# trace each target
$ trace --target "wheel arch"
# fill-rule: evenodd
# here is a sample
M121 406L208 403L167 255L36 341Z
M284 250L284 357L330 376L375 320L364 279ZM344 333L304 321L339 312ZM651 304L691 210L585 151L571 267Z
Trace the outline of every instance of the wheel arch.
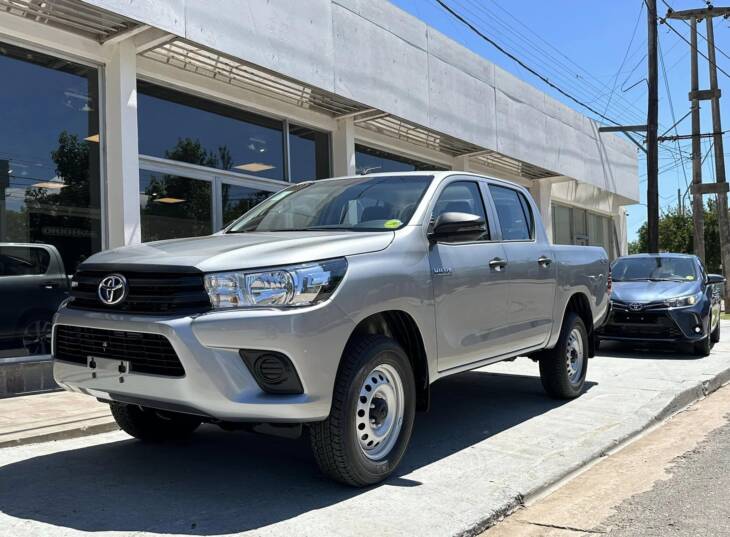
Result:
M562 328L563 324L568 313L572 312L579 316L583 322L588 333L589 357L595 356L595 342L593 336L594 327L592 310L590 304L589 298L585 293L578 291L571 295L567 302L562 315L560 327Z
M407 312L400 310L387 310L372 314L360 321L354 328L347 341L345 348L347 348L354 339L366 335L382 335L394 339L405 350L413 370L416 387L417 403L416 408L420 411L428 410L430 403L430 388L429 365L426 349L421 331L413 317Z

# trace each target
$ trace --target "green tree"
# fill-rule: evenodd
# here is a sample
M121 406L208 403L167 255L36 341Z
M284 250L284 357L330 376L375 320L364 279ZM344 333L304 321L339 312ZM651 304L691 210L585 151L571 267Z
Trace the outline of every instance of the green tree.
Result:
M659 249L663 252L686 253L693 253L694 245L694 236L692 215L689 211L681 212L676 206L667 210L660 216L659 225ZM720 272L720 257L719 234L717 220L717 207L715 199L710 199L704 209L704 232L706 259L706 267L709 272ZM648 251L648 228L646 222L639 229L637 240L629 243L629 253L640 253Z

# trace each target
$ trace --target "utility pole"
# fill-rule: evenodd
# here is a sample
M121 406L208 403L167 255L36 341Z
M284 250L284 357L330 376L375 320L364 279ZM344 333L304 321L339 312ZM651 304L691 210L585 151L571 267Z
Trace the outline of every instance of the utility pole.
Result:
M689 20L691 28L691 71L692 78L689 98L692 104L692 118L693 206L695 253L705 262L704 235L704 207L702 199L703 194L716 194L718 198L718 222L720 241L720 256L723 273L727 277L730 273L730 227L728 227L728 204L727 200L728 186L726 180L720 112L720 98L721 94L717 81L717 71L713 21L714 17L730 17L730 7L715 7L710 4L705 8L680 11L668 11L665 19L676 19ZM701 171L700 122L699 103L703 100L710 100L712 108L714 151L716 174L716 184L702 184ZM699 90L698 73L697 22L706 20L709 70L710 89ZM726 282L725 297L729 296L730 286Z
M711 97L712 118L714 138L714 150L716 174L716 182L719 187L726 187L726 179L723 146L723 139L720 112L720 91L718 87L715 43L714 38L713 18L710 14L706 19L708 53L709 63L709 77ZM730 274L730 249L729 238L727 189L718 188L717 197L718 222L722 269L723 274L727 279ZM730 286L726 283L725 294L726 298Z
M647 202L648 224L648 251L656 254L659 250L659 210L658 187L658 142L657 138L658 120L658 71L657 40L657 15L656 0L646 0L647 10L648 36L648 93L646 145L647 155Z
M700 133L700 108L698 96L699 89L698 68L697 29L697 18L693 16L690 20L691 30L691 89L690 93L692 132L692 203L694 239L694 253L701 259L704 265L705 259L704 228L704 210L702 194L699 190L702 180L701 144Z

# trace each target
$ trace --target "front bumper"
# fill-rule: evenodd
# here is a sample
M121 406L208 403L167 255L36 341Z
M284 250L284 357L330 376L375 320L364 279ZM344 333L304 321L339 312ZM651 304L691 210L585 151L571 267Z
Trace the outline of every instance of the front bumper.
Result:
M85 393L108 401L131 402L164 409L176 409L223 421L302 422L323 420L329 414L334 383L341 354L355 324L332 301L312 307L293 309L252 309L209 313L200 315L171 318L98 312L63 308L54 317L53 339L55 352L57 326L65 325L117 331L160 334L169 340L185 371L184 376L176 377L109 370L102 373L82 364L54 360L54 376L57 383L67 390ZM239 354L239 349L258 349L283 353L290 359L302 383L303 393L296 395L279 395L267 393L261 389Z
M596 333L598 339L609 340L639 342L645 341L662 342L695 342L703 339L709 335L709 317L702 302L695 306L682 308L651 308L640 311L632 311L612 307L606 322ZM695 330L699 327L700 331Z

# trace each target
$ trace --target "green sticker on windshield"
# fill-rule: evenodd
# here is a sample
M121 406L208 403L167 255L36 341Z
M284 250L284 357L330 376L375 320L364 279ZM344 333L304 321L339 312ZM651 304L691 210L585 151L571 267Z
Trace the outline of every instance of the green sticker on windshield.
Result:
M385 228L392 229L400 227L402 224L401 220L396 219L392 219L387 221L383 224Z
M684 278L687 280L693 280L696 278L692 275L688 275Z

